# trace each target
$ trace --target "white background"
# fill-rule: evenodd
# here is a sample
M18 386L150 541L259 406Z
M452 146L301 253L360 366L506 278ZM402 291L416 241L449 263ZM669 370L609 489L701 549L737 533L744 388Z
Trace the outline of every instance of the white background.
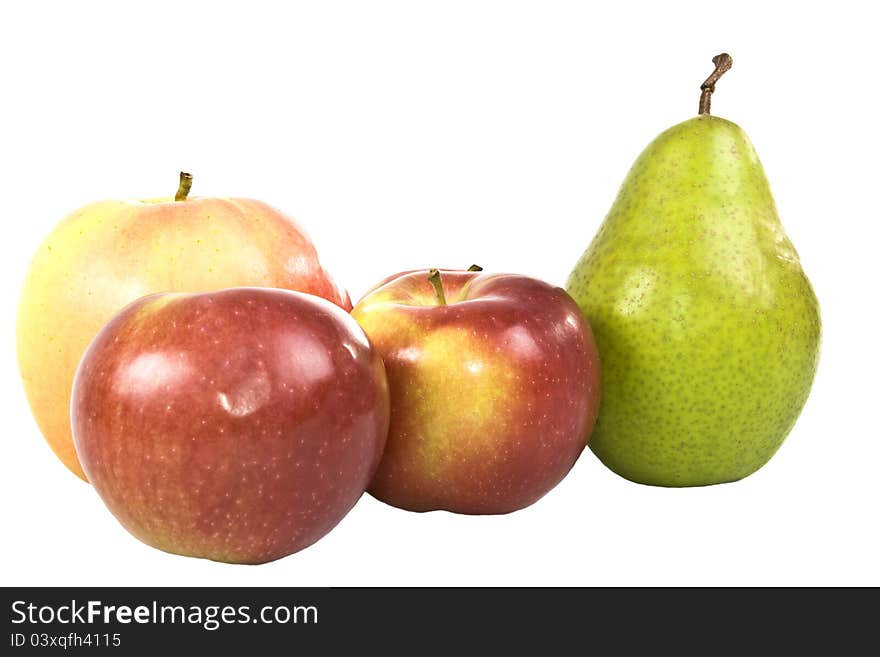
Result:
M0 443L2 523L0 582L5 585L717 585L880 584L877 476L880 453L878 422L878 116L876 28L868 3L671 2L649 3L474 2L266 3L150 3L134 11L127 3L4 3L0 10L2 238L2 361L3 435ZM324 540L299 554L259 567L233 566L169 555L141 544L121 529L91 488L69 473L46 447L27 408L14 357L14 310L27 262L43 236L67 213L95 199L172 195L180 168L195 173L193 194L259 197L296 217L308 228L328 266L356 298L384 275L411 267L483 265L486 269L522 272L561 284L602 220L631 162L658 132L695 114L700 83L712 69L711 57L724 49L734 56L735 66L718 85L712 111L745 127L764 162L781 215L822 304L825 333L820 367L811 398L787 442L767 466L741 483L676 491L635 485L615 476L587 450L565 481L532 508L504 517L413 514L388 507L367 496Z

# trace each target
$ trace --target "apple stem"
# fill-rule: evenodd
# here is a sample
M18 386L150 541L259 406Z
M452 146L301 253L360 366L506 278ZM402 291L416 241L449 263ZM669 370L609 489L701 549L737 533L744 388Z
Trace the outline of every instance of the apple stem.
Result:
M711 96L715 89L715 85L722 75L732 67L733 61L731 56L726 53L721 53L713 58L712 60L716 67L712 74L701 84L701 94L699 104L699 115L709 115L711 107Z
M429 271L428 280L433 285L438 305L443 306L447 305L445 294L440 273L437 268L434 268Z
M473 264L468 268L467 272L478 272L483 271L483 268L478 265L474 264Z
M174 198L175 201L185 201L192 187L192 174L181 171L179 175L179 186Z

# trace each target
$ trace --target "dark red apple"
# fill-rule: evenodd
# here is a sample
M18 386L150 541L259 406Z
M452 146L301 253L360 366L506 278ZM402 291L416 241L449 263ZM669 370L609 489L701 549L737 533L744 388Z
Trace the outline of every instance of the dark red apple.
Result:
M416 511L440 509L471 514L505 513L528 506L548 492L566 475L586 445L598 412L600 389L599 362L591 329L572 299L562 289L525 276L455 271L424 270L400 274L386 279L364 297L352 312L384 359L391 395L391 424L385 454L369 489L375 497L395 506Z
M356 503L373 475L384 447L389 419L389 395L381 359L355 321L337 305L308 294L270 288L235 288L202 294L159 294L142 298L122 310L99 333L85 353L74 381L71 418L76 451L87 475L107 507L131 533L148 544L168 552L236 563L259 563L277 559L309 546L331 530Z

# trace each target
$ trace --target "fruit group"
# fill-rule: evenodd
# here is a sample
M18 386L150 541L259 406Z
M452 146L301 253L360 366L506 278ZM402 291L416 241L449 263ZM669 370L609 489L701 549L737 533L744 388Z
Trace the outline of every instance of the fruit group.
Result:
M587 442L599 405L599 365L592 333L574 302L563 290L531 278L514 275L490 275L472 271L424 270L393 276L368 293L351 311L384 359L391 393L391 424L385 454L368 491L391 505L415 511L440 509L471 514L505 513L528 506L548 492L567 474Z
M348 297L323 270L312 242L296 223L262 202L245 199L217 198L186 198L190 178L182 173L179 200L161 199L154 201L107 201L90 204L65 218L44 241L31 262L20 299L17 321L17 349L20 369L29 403L39 426L48 443L65 465L80 477L84 476L74 450L70 432L70 392L75 369L88 343L115 313L140 296L163 291L200 292L238 286L260 286L293 289L319 295L345 308L351 308Z
M276 559L309 546L333 528L362 495L380 459L388 427L389 399L382 361L353 319L343 309L309 294L261 288L239 288L200 294L157 294L140 299L115 316L92 341L75 376L71 414L76 449L87 476L109 509L130 532L143 541L167 552L237 563L259 563Z
M664 132L647 147L634 164L599 232L572 272L566 287L588 317L594 331L603 364L603 404L590 447L609 468L632 481L665 486L696 486L733 481L753 473L770 459L791 429L808 396L817 365L821 329L818 304L795 250L781 225L762 165L745 133L734 123L709 115L709 99L719 76L731 65L728 55L716 57L716 72L704 83L699 115Z

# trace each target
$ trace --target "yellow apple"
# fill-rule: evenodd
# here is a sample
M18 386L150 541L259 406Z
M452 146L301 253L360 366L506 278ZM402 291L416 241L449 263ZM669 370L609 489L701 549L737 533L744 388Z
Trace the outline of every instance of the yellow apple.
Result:
M115 200L98 202L86 206L63 219L41 244L28 269L18 308L17 325L17 355L26 394L36 420L51 448L66 466L81 478L86 479L75 452L70 427L70 396L75 370L87 346L107 321L123 307L142 296L158 292L205 292L229 287L246 286L286 288L310 293L327 299L348 310L352 307L348 296L323 269L311 240L294 221L261 201L233 198L187 198L192 177L182 172L176 197L146 201Z

